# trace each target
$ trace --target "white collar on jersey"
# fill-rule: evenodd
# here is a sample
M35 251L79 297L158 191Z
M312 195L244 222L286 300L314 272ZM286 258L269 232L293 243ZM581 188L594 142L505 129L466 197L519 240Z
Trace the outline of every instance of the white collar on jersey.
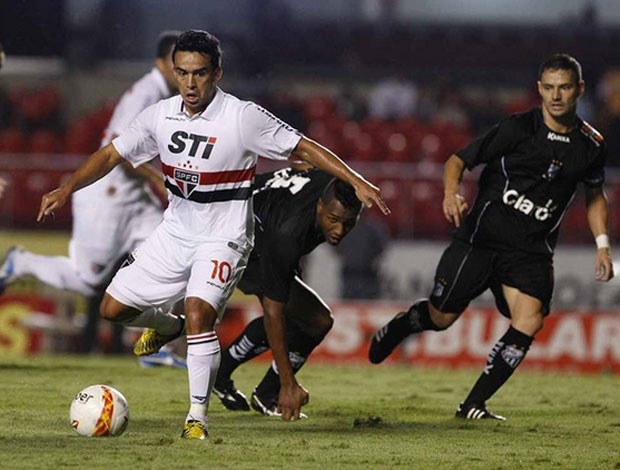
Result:
M223 105L225 93L217 86L214 98L204 111L200 115L201 118L208 120L215 120L221 109ZM187 115L182 98L179 96L181 102L179 110L177 114Z

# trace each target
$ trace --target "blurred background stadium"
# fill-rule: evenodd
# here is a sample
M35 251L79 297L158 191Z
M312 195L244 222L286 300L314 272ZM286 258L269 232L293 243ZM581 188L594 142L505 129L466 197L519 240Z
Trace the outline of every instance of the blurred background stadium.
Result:
M393 212L388 218L370 210L343 248L321 247L307 259L306 278L335 308L336 326L317 355L327 360L364 360L367 335L404 305L430 291L435 264L451 232L440 211L443 192L441 183L442 161L501 118L538 104L535 85L538 64L553 52L569 52L582 63L588 92L580 101L579 114L605 135L610 151L607 192L611 205L611 239L617 246L620 224L617 206L620 195L620 14L616 0L466 0L237 0L172 2L164 0L0 0L0 39L8 58L0 73L0 175L10 183L0 204L0 250L18 243L47 254L65 254L72 214L68 206L42 227L35 222L40 196L53 188L99 145L101 134L121 93L151 67L157 35L164 29L206 29L221 38L224 54L223 90L257 102L334 151L380 186ZM585 370L620 370L620 325L616 313L619 296L617 284L596 285L593 278L593 244L580 194L566 217L556 260L555 308L562 313L546 325L530 363L536 366ZM83 301L76 296L21 281L0 298L0 353L21 354L50 349L72 350L83 313ZM408 346L394 359L478 365L502 327L489 296L483 296L461 325L444 334L441 346L434 335ZM229 322L241 324L256 312L256 306L235 298ZM475 196L474 178L464 181L469 200ZM101 352L110 349L105 327L99 339Z

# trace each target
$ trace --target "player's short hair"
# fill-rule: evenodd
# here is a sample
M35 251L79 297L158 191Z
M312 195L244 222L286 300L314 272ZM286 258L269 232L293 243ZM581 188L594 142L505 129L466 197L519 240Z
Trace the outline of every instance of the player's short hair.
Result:
M176 31L170 30L168 31L164 31L159 34L156 50L156 58L165 59L170 52L172 50L181 34L181 31Z
M357 213L361 211L362 207L362 203L357 197L354 188L349 184L334 177L325 188L321 196L321 200L325 203L329 203L335 198L346 208Z
M180 51L191 52L198 52L204 55L208 55L214 70L221 66L221 61L222 53L219 39L213 35L203 30L189 30L182 33L176 42L173 52L173 63L176 52Z
M580 63L573 57L568 54L562 53L558 53L551 56L540 65L538 79L540 80L544 72L548 70L567 70L572 72L578 83L582 81L582 69Z

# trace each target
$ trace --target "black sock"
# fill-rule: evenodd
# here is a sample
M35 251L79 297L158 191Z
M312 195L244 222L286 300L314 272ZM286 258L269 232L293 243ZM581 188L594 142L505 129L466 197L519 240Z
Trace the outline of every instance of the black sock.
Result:
M406 316L409 317L411 333L417 333L428 330L437 331L441 329L435 325L430 317L429 303L428 299L420 299L411 306Z
M506 382L524 358L533 340L533 338L517 330L510 326L506 333L493 347L488 357L484 371L470 392L464 403L466 405L484 406L486 401Z
M289 357L294 373L300 370L313 350L323 339L325 335L312 336L304 332L302 327L292 322L287 322L287 341L289 353ZM256 392L261 398L268 402L277 401L280 389L280 383L279 376L273 363L260 383L256 388Z
M253 320L247 325L242 334L231 343L227 349L222 352L220 365L217 376L216 382L219 386L223 386L229 381L232 374L237 367L255 357L268 349L268 344L266 332L264 326L263 317L262 316Z

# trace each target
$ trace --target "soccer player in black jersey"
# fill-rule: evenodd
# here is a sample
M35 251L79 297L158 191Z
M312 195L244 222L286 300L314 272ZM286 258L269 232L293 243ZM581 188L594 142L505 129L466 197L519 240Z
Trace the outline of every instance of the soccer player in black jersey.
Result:
M231 375L237 367L271 347L273 354L283 354L290 370L278 371L274 361L262 381L253 391L251 402L253 408L264 415L279 416L278 403L282 384L301 368L312 351L322 340L331 328L333 321L329 308L316 293L302 281L299 267L300 259L324 241L336 246L356 224L362 207L352 187L324 172L316 170L297 170L288 168L256 177L254 194L255 244L245 271L237 287L246 294L257 295L262 304L264 315L249 323L242 334L224 351L213 391L229 410L250 410L245 396L235 388ZM283 342L286 336L286 344L273 344L272 339ZM283 325L285 332L280 330Z
M417 300L407 312L400 312L373 336L368 356L372 363L381 363L405 337L427 330L444 330L454 323L472 300L489 288L493 292L499 311L511 320L511 326L491 350L484 371L465 400L457 409L456 416L468 419L505 419L486 410L486 402L508 379L523 359L549 311L553 287L553 253L560 223L575 193L578 183L584 183L588 223L597 245L594 262L594 277L600 281L607 282L614 276L607 233L608 205L603 189L606 146L600 134L576 115L577 100L585 92L580 65L572 56L556 53L541 65L537 82L542 106L501 121L485 135L450 157L445 163L443 212L446 219L457 227L454 238L439 261L430 298ZM459 193L463 172L480 164L485 165L478 184L478 195L471 210L465 215L469 205Z

